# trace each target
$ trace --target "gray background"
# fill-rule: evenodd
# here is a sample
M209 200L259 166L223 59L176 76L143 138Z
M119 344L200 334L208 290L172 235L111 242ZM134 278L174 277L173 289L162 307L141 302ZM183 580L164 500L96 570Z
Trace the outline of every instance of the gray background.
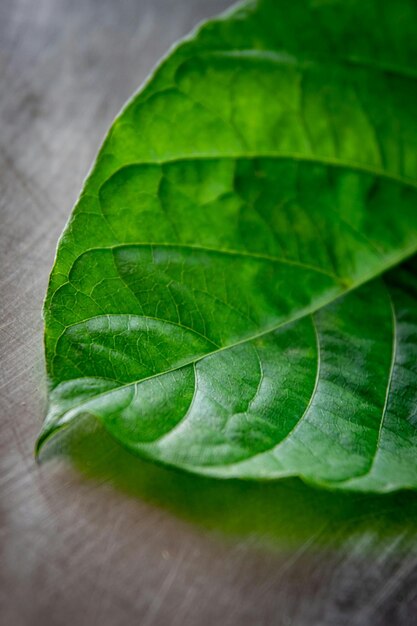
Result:
M43 416L45 398L40 311L57 240L105 132L118 110L172 43L202 19L228 6L227 0L0 0L0 359L1 438L0 443L0 622L9 625L196 625L376 625L403 626L416 624L417 604L416 496L408 493L386 497L346 496L317 492L293 480L275 485L256 485L198 479L148 465L117 449L92 422L56 442L40 467L33 462L33 444Z

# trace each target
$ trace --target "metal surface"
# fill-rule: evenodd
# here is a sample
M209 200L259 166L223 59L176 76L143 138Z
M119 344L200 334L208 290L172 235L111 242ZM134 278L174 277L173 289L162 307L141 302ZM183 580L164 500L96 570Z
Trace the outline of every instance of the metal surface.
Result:
M228 6L227 0L0 0L0 303L1 505L0 516L0 622L5 625L150 626L238 625L389 626L416 624L417 599L416 498L413 494L384 497L339 496L314 491L294 481L272 485L246 485L193 478L143 463L118 450L91 424L61 444L40 467L33 462L33 443L42 419L44 407L41 306L57 240L106 129L123 103L174 41L189 31L196 22Z

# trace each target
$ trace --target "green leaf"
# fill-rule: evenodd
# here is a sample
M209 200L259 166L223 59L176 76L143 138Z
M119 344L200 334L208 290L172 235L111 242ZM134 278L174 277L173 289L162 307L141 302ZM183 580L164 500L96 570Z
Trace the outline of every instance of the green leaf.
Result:
M389 269L417 253L417 37L417 6L413 0L382 1L331 0L324 2L266 0L248 3L205 25L172 52L113 124L59 244L45 305L46 357L50 387L49 410L37 446L84 414L96 416L119 442L137 454L176 467L213 476L263 479L294 475L328 487L382 491L417 486L416 442L417 370L417 262L413 259L394 270Z

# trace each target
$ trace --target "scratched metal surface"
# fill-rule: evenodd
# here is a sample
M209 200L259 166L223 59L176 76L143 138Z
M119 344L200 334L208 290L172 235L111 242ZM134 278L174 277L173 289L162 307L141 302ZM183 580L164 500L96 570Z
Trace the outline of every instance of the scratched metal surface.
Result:
M40 310L57 239L104 133L122 104L174 41L189 31L194 24L230 4L223 0L0 0L0 362L0 468L0 622L9 625L127 625L277 625L318 626L413 625L417 611L416 497L408 494L384 498L346 497L312 491L293 480L279 485L245 485L194 479L142 463L117 450L91 423L58 445L40 467L34 464L31 449L45 409Z

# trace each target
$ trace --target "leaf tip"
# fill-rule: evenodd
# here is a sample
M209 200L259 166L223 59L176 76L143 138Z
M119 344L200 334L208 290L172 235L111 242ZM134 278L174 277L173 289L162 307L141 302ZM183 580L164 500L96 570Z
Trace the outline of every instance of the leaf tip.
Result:
M41 464L41 453L45 443L48 438L52 435L53 429L47 428L48 429L42 428L42 429L37 438L35 442L34 449L33 453L35 462L39 465Z

